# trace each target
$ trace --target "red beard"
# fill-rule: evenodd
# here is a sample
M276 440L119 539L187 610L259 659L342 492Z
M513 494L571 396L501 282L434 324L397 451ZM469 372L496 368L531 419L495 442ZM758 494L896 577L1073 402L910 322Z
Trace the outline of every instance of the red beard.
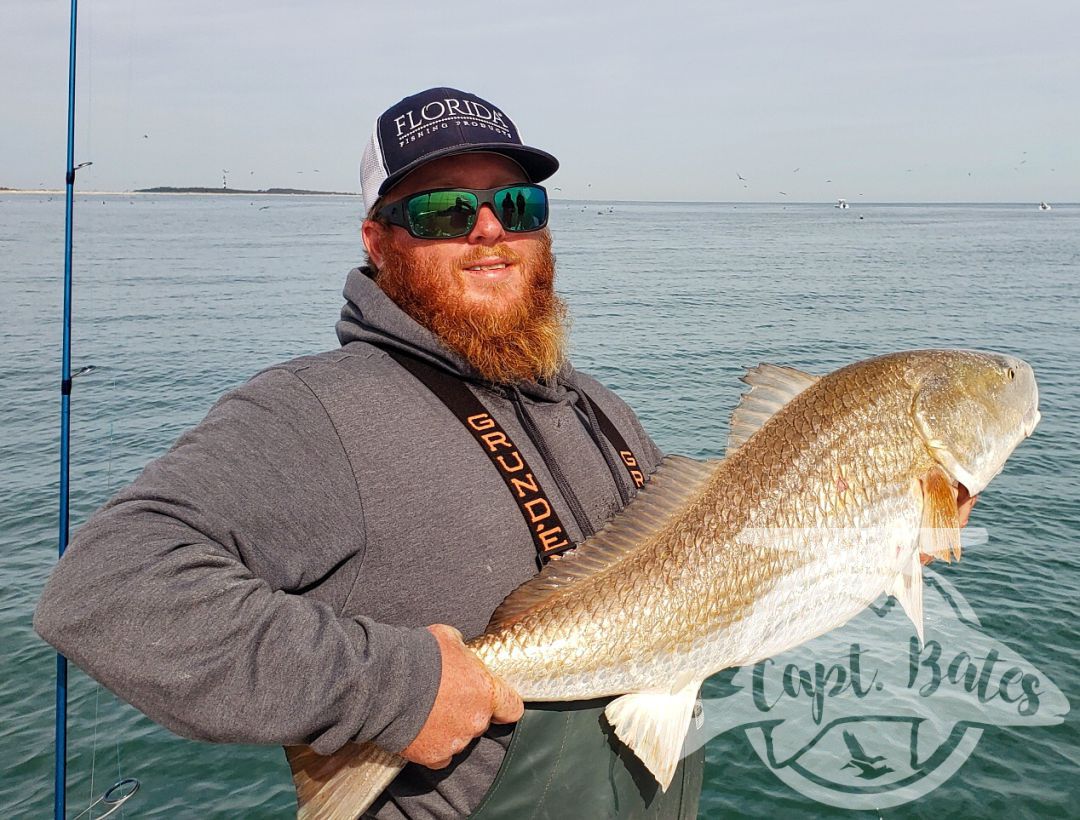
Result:
M548 379L554 376L564 360L567 312L565 304L554 292L554 261L549 233L540 233L541 242L538 251L522 256L505 244L477 249L476 258L498 255L519 265L524 273L524 294L508 304L491 307L470 304L463 299L464 287L457 269L447 271L432 263L414 259L411 254L391 241L384 246L384 259L375 280L384 292L413 319L433 332L446 347L461 356L485 379L494 383L513 383ZM474 260L465 257L454 264L465 268Z

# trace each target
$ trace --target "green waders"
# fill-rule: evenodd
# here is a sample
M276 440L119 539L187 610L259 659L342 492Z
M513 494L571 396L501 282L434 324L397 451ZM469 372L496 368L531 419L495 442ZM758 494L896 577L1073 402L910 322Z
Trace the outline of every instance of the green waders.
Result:
M639 820L696 820L703 776L704 752L702 748L682 760L667 791L663 793L649 771L615 736L602 712L609 699L565 703L531 704L517 724L504 761L488 793L472 815L472 820Z

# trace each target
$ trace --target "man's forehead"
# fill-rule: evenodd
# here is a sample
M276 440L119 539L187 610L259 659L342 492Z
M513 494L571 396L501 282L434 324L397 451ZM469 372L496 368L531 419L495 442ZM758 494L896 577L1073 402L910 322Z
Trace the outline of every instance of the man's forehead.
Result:
M411 173L386 194L387 199L396 199L414 192L434 188L459 186L469 188L484 188L529 181L526 173L519 164L504 155L488 152L470 152L440 158L424 165Z

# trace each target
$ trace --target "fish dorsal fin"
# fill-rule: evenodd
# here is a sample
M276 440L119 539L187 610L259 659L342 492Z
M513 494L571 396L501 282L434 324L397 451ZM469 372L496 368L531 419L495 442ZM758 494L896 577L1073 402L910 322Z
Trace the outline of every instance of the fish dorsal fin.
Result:
M743 445L764 423L803 391L817 382L820 378L794 368L763 363L748 369L740 379L751 387L742 397L731 418L727 450L727 456Z
M488 629L508 625L544 601L582 579L596 574L629 555L671 521L674 514L702 489L719 464L719 460L701 461L681 456L672 455L664 458L647 483L621 513L612 518L600 531L575 548L551 560L537 576L521 585L505 599L492 616Z

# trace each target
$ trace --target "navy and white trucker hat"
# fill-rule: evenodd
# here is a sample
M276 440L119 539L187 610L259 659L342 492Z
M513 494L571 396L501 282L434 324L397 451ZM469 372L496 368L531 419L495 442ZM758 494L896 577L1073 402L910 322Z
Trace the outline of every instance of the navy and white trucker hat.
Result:
M370 141L363 152L360 168L360 178L365 208L368 212L377 199L408 174L424 163L440 157L459 153L485 151L505 155L520 164L532 182L539 182L551 176L559 167L558 160L549 153L523 144L516 124L502 111L477 95L444 87L426 90L401 100L377 118Z

